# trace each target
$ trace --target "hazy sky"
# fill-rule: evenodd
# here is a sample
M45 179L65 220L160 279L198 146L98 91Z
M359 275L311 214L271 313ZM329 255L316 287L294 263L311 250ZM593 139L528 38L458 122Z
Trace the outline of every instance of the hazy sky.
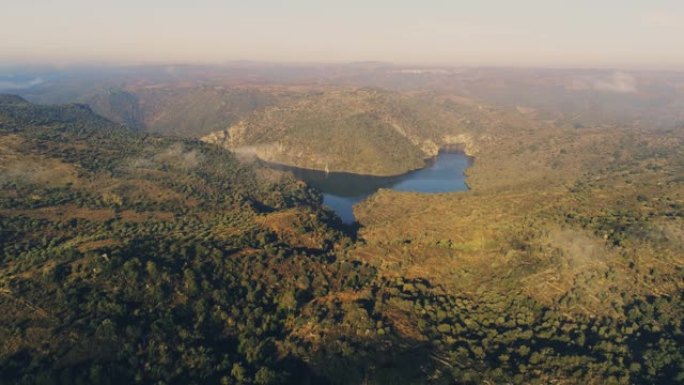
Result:
M510 65L595 66L684 68L684 0L474 0L470 1L446 0L364 0L288 0L0 0L0 64L11 62L69 63L94 61L103 62L213 62L244 59L263 61L356 61L375 60L412 63Z

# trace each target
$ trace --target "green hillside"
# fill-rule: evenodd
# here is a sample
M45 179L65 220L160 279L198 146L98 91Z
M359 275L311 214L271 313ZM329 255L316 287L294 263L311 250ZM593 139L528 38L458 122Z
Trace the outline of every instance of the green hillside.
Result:
M37 106L15 97L0 96L0 384L478 384L482 383L671 384L684 381L681 239L682 209L682 138L675 133L588 130L571 134L566 127L526 126L517 114L502 124L493 123L506 111L467 109L461 111L480 147L471 175L475 192L426 196L382 191L360 206L358 213L363 227L354 235L320 205L321 195L290 176L241 163L231 151L192 139L175 139L143 134L98 116L83 105ZM368 143L413 138L410 129L397 137L361 106L354 117L342 115L336 134L350 121L370 129ZM340 106L377 97L375 90L340 96ZM312 98L316 108L335 99L330 94ZM435 104L451 115L460 105ZM373 149L380 153L401 144ZM522 140L523 148L504 138Z
M412 97L375 89L332 89L313 93L297 94L294 100L258 111L226 129L204 137L205 141L217 143L241 153L253 154L266 161L312 169L349 172L373 175L395 175L423 167L426 159L436 155L440 147L450 142L450 134L465 133L465 125L461 116L445 112L418 97Z

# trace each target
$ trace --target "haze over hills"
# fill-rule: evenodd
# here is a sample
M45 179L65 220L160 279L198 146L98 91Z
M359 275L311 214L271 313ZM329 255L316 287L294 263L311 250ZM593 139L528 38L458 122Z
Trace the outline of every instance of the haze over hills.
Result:
M28 99L40 102L76 102L89 104L94 111L110 119L150 132L200 138L213 133L212 140L226 142L224 132L239 131L242 124L254 127L248 136L234 138L233 149L238 143L266 160L309 168L347 171L382 175L395 174L419 167L423 159L434 155L435 149L455 141L469 141L475 152L474 136L482 136L501 120L500 126L512 123L533 127L543 122L557 126L589 127L600 125L648 126L652 128L673 129L683 126L684 80L679 73L631 72L608 70L564 70L490 69L435 67L402 67L387 64L308 66L233 64L228 66L202 67L143 67L117 71L105 70L86 85L71 81L71 75L21 91ZM364 125L387 125L385 132L364 145L348 139L355 138L365 140L363 135L345 134L347 129L359 128L364 131ZM373 145L391 145L381 139L391 138L404 154L395 160L386 159L382 150L372 150ZM315 129L296 140L287 135L302 133L307 125L318 125L327 120L336 121L334 130ZM344 163L345 154L334 154L350 150L363 152L356 165ZM339 131L345 139L318 136L324 131L330 136ZM344 151L336 147L342 142L348 144ZM344 121L353 118L363 120L352 124ZM366 85L375 85L373 96ZM277 125L286 127L278 132Z
M603 122L607 120L644 118L647 114L650 118L666 113L657 123L676 123L682 120L680 111L684 80L682 72L663 72L640 70L594 69L493 68L414 66L401 66L388 63L307 65L233 63L220 66L144 66L92 68L75 67L58 70L51 68L28 70L17 68L3 70L24 81L0 83L0 91L20 94L35 102L54 103L83 102L100 92L122 88L134 94L146 88L190 88L203 85L208 89L215 87L229 88L264 85L268 88L275 84L307 85L318 84L348 85L356 88L369 86L398 91L441 91L491 103L540 109L557 119L561 113L584 124L581 114L590 112Z

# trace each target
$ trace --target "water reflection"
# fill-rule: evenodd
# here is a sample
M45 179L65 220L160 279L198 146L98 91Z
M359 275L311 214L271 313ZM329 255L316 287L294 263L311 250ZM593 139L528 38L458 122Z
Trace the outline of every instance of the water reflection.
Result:
M350 224L354 222L352 206L365 199L381 188L386 188L398 191L429 193L437 193L467 190L464 171L471 164L471 159L460 152L442 152L425 168L397 176L387 177L381 177L343 173L328 173L279 165L271 165L275 169L290 171L298 178L303 180L323 193L324 203L335 211L345 224Z

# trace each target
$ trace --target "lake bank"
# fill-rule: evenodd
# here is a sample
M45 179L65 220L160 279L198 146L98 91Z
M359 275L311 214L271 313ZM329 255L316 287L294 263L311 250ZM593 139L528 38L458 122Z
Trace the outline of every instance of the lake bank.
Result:
M303 180L323 194L323 203L337 213L344 224L353 224L355 220L352 207L382 188L406 192L433 193L441 193L467 190L465 170L472 165L473 159L462 151L449 149L445 151L440 151L434 158L427 160L425 167L400 175L383 177L340 172L329 172L307 169L275 164L267 164L272 168L279 170L292 172L297 178Z

